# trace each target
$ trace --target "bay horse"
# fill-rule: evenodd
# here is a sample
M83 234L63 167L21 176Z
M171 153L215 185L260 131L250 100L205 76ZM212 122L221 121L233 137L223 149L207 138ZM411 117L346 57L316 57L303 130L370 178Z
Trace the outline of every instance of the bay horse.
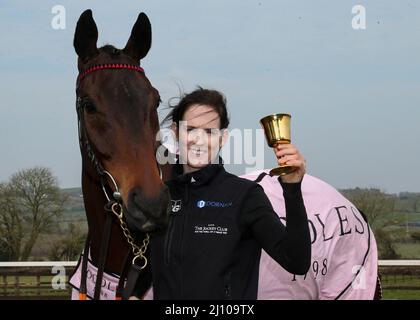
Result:
M112 298L102 292L108 290L107 277L114 276L122 279L118 286L116 299L120 299L125 280L130 266L137 266L132 283L139 279L138 284L144 282L144 291L150 284L151 278L147 257L148 233L165 226L168 220L170 200L168 189L161 179L161 172L155 156L159 143L156 138L159 128L159 123L157 111L160 101L159 93L151 84L140 65L140 60L146 56L151 46L151 24L145 13L140 13L132 29L130 37L124 49L118 49L109 44L97 49L98 32L91 10L86 10L81 15L77 23L73 44L78 57L78 76L76 86L76 106L78 118L79 138L82 161L82 188L88 226L88 234L85 249L70 283L78 291L79 299L94 298ZM89 280L94 283L94 294L89 289ZM135 230L129 229L128 225L135 226Z

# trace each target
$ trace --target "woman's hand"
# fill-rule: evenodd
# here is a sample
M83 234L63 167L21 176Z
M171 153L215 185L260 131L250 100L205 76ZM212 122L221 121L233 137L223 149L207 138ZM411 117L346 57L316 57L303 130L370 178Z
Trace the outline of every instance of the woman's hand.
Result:
M278 165L290 165L296 168L296 170L288 174L284 175L280 177L282 182L289 183L294 183L301 182L306 171L306 161L293 144L278 144L274 147L274 151L278 160Z

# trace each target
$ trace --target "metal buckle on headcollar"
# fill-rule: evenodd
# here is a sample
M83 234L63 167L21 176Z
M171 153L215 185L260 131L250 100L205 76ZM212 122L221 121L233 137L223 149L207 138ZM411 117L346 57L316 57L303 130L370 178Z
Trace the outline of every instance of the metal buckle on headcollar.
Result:
M110 179L112 182L114 186L114 190L112 196L115 201L120 202L122 199L122 197L117 184L115 180L111 174L108 171L104 170L103 169L103 173L107 175ZM106 190L104 181L102 180L105 180L101 178L101 182L102 188L106 198L108 201L109 202L111 201Z

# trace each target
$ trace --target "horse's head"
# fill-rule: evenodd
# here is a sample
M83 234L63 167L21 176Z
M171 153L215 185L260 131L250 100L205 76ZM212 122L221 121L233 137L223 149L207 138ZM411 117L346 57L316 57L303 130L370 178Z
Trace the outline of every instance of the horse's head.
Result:
M82 150L91 165L84 163L84 170L90 170L90 176L101 176L101 169L110 173L114 178L126 210L125 215L129 225L140 231L149 232L166 223L169 209L169 191L160 178L159 168L156 161L155 152L158 145L156 139L159 128L157 110L160 100L158 91L153 87L139 66L141 59L146 56L151 46L151 25L145 13L140 13L125 48L120 50L108 45L97 49L98 31L91 10L85 10L78 20L74 40L74 47L78 56L79 77L77 86L78 108L81 136ZM107 177L107 186L115 192L115 187L109 175L102 175Z

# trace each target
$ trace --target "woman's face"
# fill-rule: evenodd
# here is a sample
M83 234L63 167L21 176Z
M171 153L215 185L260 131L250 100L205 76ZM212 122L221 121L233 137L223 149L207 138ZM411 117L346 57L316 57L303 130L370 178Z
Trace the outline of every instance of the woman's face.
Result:
M218 156L220 149L225 143L227 136L227 130L220 130L220 118L217 112L211 107L207 105L196 105L190 105L184 114L182 120L179 124L178 132L180 159L180 163L186 164L189 171L196 170L206 166L211 163L218 163Z

